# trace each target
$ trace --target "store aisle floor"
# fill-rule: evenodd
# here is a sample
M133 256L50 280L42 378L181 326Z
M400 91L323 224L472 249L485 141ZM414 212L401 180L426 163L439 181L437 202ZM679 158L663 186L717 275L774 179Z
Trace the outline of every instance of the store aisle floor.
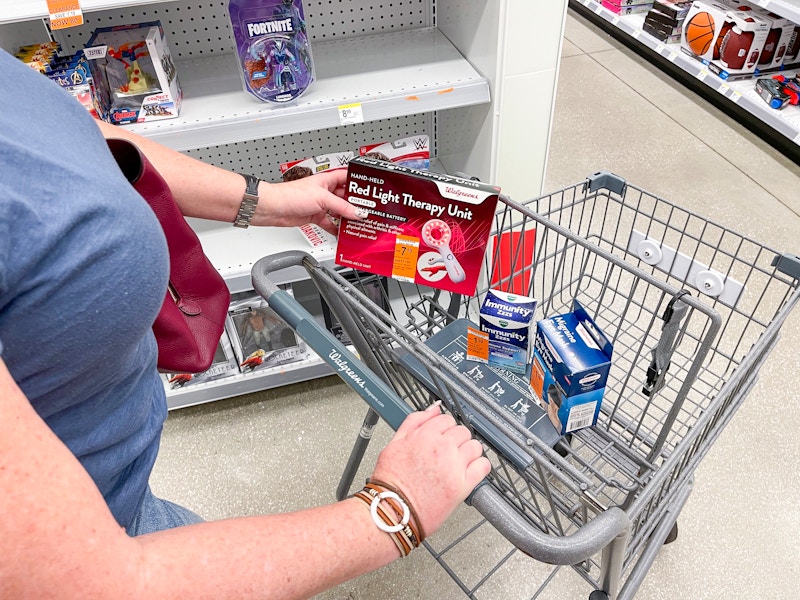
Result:
M609 37L570 13L564 43L545 192L573 184L599 169L610 170L638 186L776 248L800 254L800 169L753 135ZM716 600L738 597L765 600L795 598L800 587L800 467L800 414L797 340L800 336L800 314L793 315L783 328L783 336L745 404L709 453L697 473L693 491L679 519L679 539L662 549L636 597L641 600L676 598ZM335 487L364 413L363 406L333 377L170 413L152 483L156 493L194 509L208 519L294 509L332 500ZM388 598L457 599L464 595L425 551L418 551L408 558L321 595L324 600ZM523 564L504 582L477 596L489 600L530 598L547 575L538 565ZM545 599L587 598L590 589L571 569L561 569L539 597ZM390 433L381 425L365 460L368 466ZM529 580L538 584L520 591Z

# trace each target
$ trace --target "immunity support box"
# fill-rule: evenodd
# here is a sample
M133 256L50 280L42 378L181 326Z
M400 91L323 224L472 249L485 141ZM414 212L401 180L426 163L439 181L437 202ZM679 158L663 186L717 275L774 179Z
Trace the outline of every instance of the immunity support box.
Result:
M356 157L349 162L346 196L349 202L368 211L368 218L361 220L341 219L335 263L339 265L470 296L475 292L500 188L476 181L414 169L400 165L366 157Z
M481 330L488 335L488 354L486 362L492 366L509 370L516 373L525 374L531 357L535 321L534 317L537 301L533 298L503 292L499 290L488 290L480 311L480 322Z
M534 349L534 357L531 372L531 388L542 404L559 433L563 434L596 424L610 368L613 349L612 345L578 301L574 300L571 312L538 321Z

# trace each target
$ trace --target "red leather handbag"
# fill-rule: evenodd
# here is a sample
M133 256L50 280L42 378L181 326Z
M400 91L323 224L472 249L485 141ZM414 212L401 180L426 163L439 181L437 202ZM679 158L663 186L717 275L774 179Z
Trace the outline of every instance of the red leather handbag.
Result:
M198 238L181 213L166 182L134 143L122 139L108 139L108 145L122 171L136 190L149 204L159 220L166 237L170 259L169 283L164 302L153 326L158 345L158 368L162 371L176 373L198 373L210 368L222 334L230 302L230 293L223 278L205 255Z

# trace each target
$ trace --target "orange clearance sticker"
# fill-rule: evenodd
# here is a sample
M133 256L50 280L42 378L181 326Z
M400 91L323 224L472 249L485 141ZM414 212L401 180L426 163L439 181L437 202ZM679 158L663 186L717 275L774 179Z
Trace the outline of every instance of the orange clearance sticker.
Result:
M417 269L417 261L419 250L419 238L411 236L397 235L392 270L392 276L397 279L411 282L415 281Z
M47 0L47 5L49 14L51 30L62 29L82 25L84 21L80 5L79 0Z
M473 327L467 327L467 355L468 359L475 360L482 362L488 362L489 352L489 334Z
M535 394L540 398L543 398L544 380L544 376L543 365L540 364L538 360L533 360L530 381L530 385Z

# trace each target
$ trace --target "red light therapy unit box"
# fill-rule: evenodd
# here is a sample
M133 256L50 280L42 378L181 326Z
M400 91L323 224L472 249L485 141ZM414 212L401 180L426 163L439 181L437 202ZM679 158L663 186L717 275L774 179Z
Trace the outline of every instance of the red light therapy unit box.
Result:
M355 157L349 163L346 197L349 202L367 210L370 216L363 220L341 219L335 264L456 293L472 295L475 291L499 194L498 187L475 181L411 168L366 157Z

